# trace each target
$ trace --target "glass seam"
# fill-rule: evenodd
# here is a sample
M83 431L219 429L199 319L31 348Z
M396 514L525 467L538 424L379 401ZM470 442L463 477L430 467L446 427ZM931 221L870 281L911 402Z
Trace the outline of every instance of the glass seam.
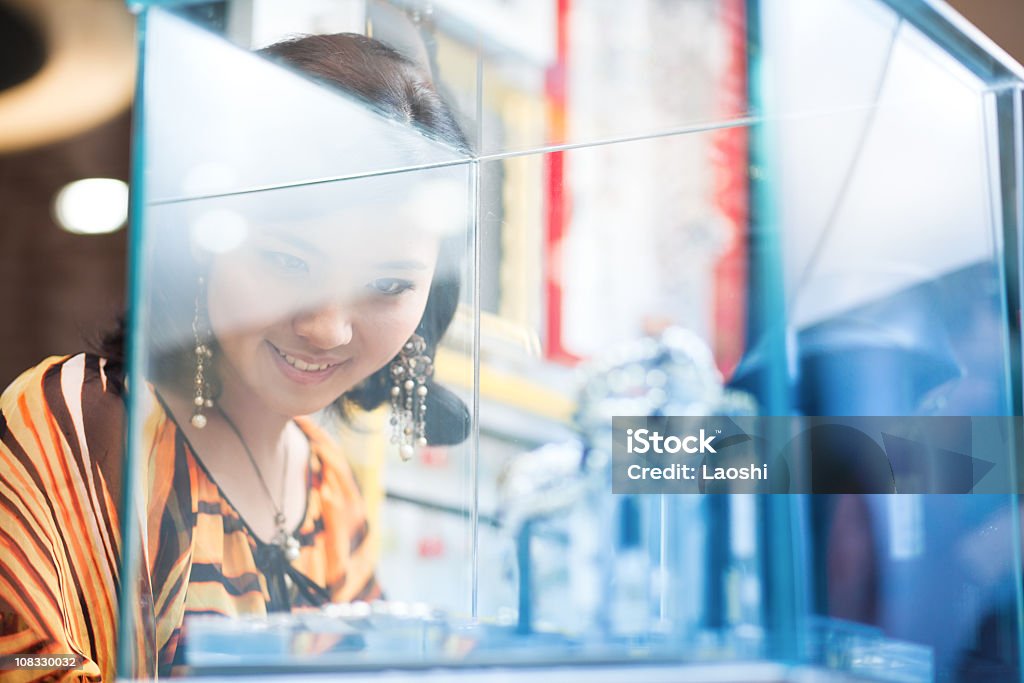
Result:
M849 190L860 166L861 158L873 131L883 94L891 69L894 53L903 25L903 19L899 16L892 29L882 63L881 71L874 89L871 106L867 108L865 121L858 135L852 156L841 180L836 197L831 204L821 230L812 248L804 268L797 276L786 301L788 311L794 310L802 292L813 276L841 212L845 205Z
M473 265L472 267L473 299L472 362L473 381L472 386L471 467L471 548L471 618L475 620L479 615L479 470L480 444L480 356L481 304L480 264L481 258L480 221L481 203L479 194L480 188L480 163L474 160L471 167L472 175L473 220L472 239Z

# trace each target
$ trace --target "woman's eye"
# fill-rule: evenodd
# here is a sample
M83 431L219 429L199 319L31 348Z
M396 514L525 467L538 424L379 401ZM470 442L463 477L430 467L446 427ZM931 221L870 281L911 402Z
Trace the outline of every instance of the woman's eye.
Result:
M413 288L413 283L407 280L396 278L379 278L369 283L369 287L379 293L387 295L396 295Z
M264 256L272 265L285 272L291 274L301 274L309 272L309 267L307 262L302 259L283 252L271 251L265 251Z

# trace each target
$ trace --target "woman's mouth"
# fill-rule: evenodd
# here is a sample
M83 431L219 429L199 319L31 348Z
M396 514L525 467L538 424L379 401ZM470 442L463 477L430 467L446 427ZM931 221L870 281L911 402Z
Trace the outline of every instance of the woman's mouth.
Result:
M347 361L333 361L311 362L302 359L283 351L271 343L267 342L277 365L288 378L303 384L312 384L323 380Z

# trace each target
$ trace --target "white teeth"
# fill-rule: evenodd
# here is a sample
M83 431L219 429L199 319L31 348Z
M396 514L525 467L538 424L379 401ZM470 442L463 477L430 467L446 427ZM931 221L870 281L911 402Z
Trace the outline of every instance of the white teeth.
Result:
M308 363L278 350L279 355L288 363L300 371L309 372L316 372L325 370L333 366L335 364L323 364L317 365Z

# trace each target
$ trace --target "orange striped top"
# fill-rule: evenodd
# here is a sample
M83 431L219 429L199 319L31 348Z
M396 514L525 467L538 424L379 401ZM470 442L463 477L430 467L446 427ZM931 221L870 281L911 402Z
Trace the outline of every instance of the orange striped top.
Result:
M64 675L67 680L113 680L121 540L117 502L120 498L124 410L122 386L100 357L85 354L48 360L20 376L0 398L0 654L81 654L84 667ZM202 465L181 430L150 392L143 430L144 447L135 451L142 460L145 495L138 498L145 513L141 540L145 569L132 578L141 589L134 633L140 670L126 675L167 674L184 661L183 624L189 614L264 615L272 603L273 573L265 545L258 541ZM301 607L321 597L336 602L373 599L380 596L365 507L350 468L334 442L310 421L297 421L311 443L306 514L296 532L301 552L289 570L315 590L300 592L290 580L290 604ZM5 672L13 680L35 680L46 671Z

